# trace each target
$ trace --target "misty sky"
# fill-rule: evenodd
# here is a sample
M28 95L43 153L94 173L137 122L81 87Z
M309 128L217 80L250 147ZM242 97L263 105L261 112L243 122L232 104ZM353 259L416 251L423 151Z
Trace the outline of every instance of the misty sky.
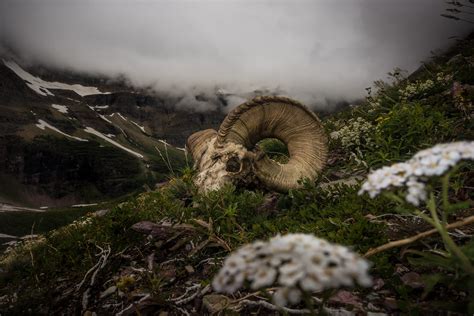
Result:
M447 6L444 0L368 0L258 1L252 0L230 1L217 1L196 0L192 1L88 0L82 1L62 0L1 0L0 5L0 41L19 53L23 59L29 62L112 76L123 74L136 86L150 86L159 91L188 95L192 105L194 94L202 91L213 92L218 86L230 92L244 93L260 87L278 88L287 94L311 105L325 103L325 99L354 99L364 95L364 89L377 79L386 78L386 73L397 66L412 72L431 55L430 51L446 47L454 42L448 37L465 35L473 26L439 17ZM197 101L195 107L206 107Z

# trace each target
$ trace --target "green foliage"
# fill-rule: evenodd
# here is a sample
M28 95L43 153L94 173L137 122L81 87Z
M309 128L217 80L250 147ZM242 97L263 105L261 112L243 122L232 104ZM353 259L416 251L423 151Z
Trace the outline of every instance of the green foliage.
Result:
M408 104L404 103L395 105L387 114L381 115L376 119L377 123L375 137L375 150L369 151L365 155L368 165L375 167L388 162L399 161L405 160L421 148L425 148L450 138L452 132L451 128L453 123L452 119L446 117L445 113L435 108L429 107L418 102Z
M287 146L284 143L279 140L275 138L269 138L261 140L258 144L258 145L262 151L263 151L272 159L277 161L281 163L285 163L288 162L289 158L289 154Z
M107 197L111 198L126 194L139 188L145 181L142 169L137 159L116 148L110 147L100 147L99 143L91 141L87 142L73 142L60 138L48 136L41 136L28 143L16 137L0 139L0 143L6 147L7 154L5 164L9 168L20 168L23 176L22 183L38 186L39 191L56 198L60 198L70 194L75 194L85 200L95 199ZM18 155L25 157L20 166L16 166L16 160Z

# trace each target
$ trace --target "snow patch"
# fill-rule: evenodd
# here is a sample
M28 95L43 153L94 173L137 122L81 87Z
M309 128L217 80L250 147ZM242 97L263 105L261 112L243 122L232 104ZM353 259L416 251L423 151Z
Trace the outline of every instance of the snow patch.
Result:
M135 122L130 120L130 122L137 126L142 132L146 134L145 129L145 127L140 125L139 124Z
M66 99L79 103L82 101L77 100L67 97Z
M57 82L53 82L45 81L38 77L34 76L23 69L16 63L12 61L3 60L3 63L22 79L24 80L28 87L37 93L44 96L55 96L49 89L71 90L82 96L97 94L110 94L110 92L102 92L96 87L83 86L79 84L68 84Z
M108 119L103 115L99 114L97 114L101 119L111 124L113 124L113 122ZM88 105L87 105L91 110L95 112L96 111L96 107L95 107ZM109 116L111 116L110 114Z
M113 117L116 113L122 120L128 121L127 120L121 113L117 112L110 114L109 117Z
M95 110L100 110L109 108L109 105L105 105L99 106L101 105L97 105L93 107Z
M61 113L66 114L68 113L68 107L64 105L52 104L51 106L55 109Z
M96 203L92 203L88 204L77 204L70 206L75 208L79 207L83 207L94 206L99 205Z
M0 233L0 238L7 239L18 239L19 237L11 235Z
M103 115L100 115L99 113L99 117L105 121L111 124L113 124L112 121L111 121L108 119Z
M44 212L44 210L38 209L30 208L15 206L10 204L2 203L0 201L0 213L7 212L15 212L13 211L22 212Z
M43 130L45 130L45 128L48 128L69 138L71 138L80 141L85 141L87 142L88 140L73 136L72 136L61 131L43 120L39 119L37 124L35 125L39 128Z
M105 105L101 106L99 105L95 105L97 106L87 106L91 109L95 111L97 110L101 110L109 108L109 105Z
M137 157L142 159L145 157L144 156L116 142L105 135L94 129L90 127L85 127L87 128L83 130L88 133L93 134L103 139L117 147L128 152Z
M159 139L158 141L162 143L166 146L168 146L172 147L172 145L170 145L170 144L166 142L166 140Z

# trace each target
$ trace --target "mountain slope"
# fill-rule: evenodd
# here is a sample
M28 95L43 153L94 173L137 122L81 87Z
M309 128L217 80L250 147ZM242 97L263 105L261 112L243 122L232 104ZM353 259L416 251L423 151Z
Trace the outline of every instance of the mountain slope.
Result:
M441 56L426 64L423 71L407 78L396 75L392 83L379 83L379 89L368 96L366 102L326 118L322 122L330 134L330 151L328 165L318 182L303 182L303 188L280 194L263 189L252 191L231 186L209 194L201 194L193 183L191 171L174 178L156 190L135 196L104 211L101 206L83 219L32 240L23 240L0 257L0 310L7 315L30 313L42 315L58 314L179 315L253 314L274 315L286 313L310 314L311 309L342 315L377 314L389 315L412 314L420 315L447 314L471 315L474 311L474 275L471 268L474 264L474 191L473 162L467 160L442 176L435 172L425 179L429 200L418 205L408 203L404 180L397 182L408 170L398 169L398 178L387 172L377 184L393 181L394 187L376 196L358 193L361 186L358 177L366 178L371 170L406 161L418 152L442 142L471 141L469 151L472 155L474 135L474 38L470 37L456 46L451 55ZM353 251L363 254L371 261L372 286L308 292L305 301L292 305L289 310L280 311L268 297L275 292L273 279L293 287L303 267L293 264L288 257L278 258L262 269L262 276L271 287L263 290L244 288L232 294L214 292L210 284L228 253L244 244L276 235L295 232L309 234L351 247ZM330 267L348 266L348 262L330 262L325 251L307 261L328 264L311 279L339 277ZM243 279L241 266L267 255L265 246L260 253L249 253L228 270L230 284ZM435 155L420 168L422 176L448 160ZM281 244L277 250L290 252L298 244ZM289 278L281 281L282 264L286 264ZM267 273L274 266L280 266L279 272ZM462 262L452 248L465 255ZM448 159L456 158L456 151L447 154ZM382 245L381 252L367 252ZM447 222L453 229L447 234Z
M102 79L83 77L65 72L56 72L35 67L48 81L32 74L12 60L3 59L0 65L0 181L0 201L31 206L58 206L114 197L138 190L145 184L151 187L156 183L165 180L171 169L179 169L186 163L183 150L185 139L193 132L203 128L216 127L223 115L218 112L192 114L188 111L180 111L173 108L173 100L144 94L120 84ZM100 88L91 85L99 84Z

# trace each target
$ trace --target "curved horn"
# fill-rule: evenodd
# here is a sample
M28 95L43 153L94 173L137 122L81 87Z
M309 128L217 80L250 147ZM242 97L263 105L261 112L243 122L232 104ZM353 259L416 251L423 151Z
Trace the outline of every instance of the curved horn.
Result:
M219 128L217 135L217 145L229 142L243 145L251 151L260 140L267 138L277 138L287 145L290 156L288 163L280 164L265 156L261 159L256 161L254 165L256 175L266 186L277 191L286 191L290 189L299 187L298 180L304 177L314 179L325 165L327 153L327 137L320 121L314 113L298 102L284 97L268 96L256 98L239 106L229 113Z
M208 141L215 137L217 133L214 129L207 129L205 130L199 131L189 136L187 140L186 145L190 152L196 164L199 165L201 159L203 155L208 147Z

